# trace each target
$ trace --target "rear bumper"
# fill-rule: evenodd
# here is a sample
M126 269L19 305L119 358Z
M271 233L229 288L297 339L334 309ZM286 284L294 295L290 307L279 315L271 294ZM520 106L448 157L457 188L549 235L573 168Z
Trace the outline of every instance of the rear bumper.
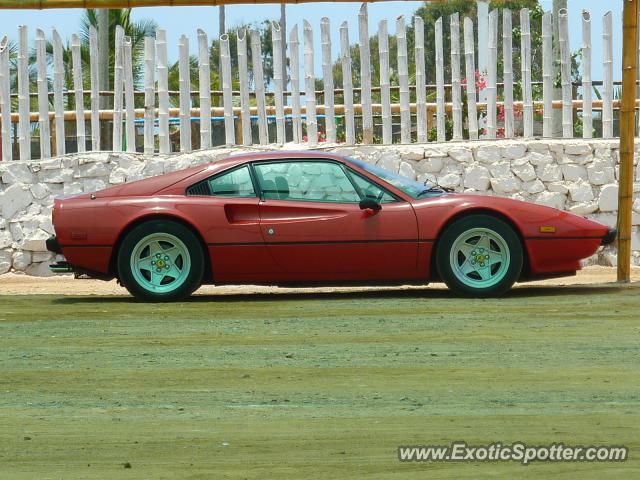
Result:
M61 248L59 244L55 235L53 235L47 239L45 243L46 245L47 250L53 252L57 254L61 254L62 252Z
M617 234L617 230L615 229L609 229L602 239L601 244L602 245L608 245L612 243L613 243L616 238Z

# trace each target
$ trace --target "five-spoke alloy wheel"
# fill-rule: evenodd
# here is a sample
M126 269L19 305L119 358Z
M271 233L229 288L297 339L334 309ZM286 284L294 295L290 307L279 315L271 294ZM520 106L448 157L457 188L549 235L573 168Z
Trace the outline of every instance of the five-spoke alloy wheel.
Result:
M199 241L191 230L176 222L165 220L158 220L144 223L136 227L124 238L118 253L118 269L120 281L135 297L150 301L170 301L179 299L189 295L200 286L204 271L204 255Z
M462 218L449 226L443 233L439 240L436 255L437 269L443 281L456 293L466 296L479 297L498 296L507 291L519 277L523 263L522 245L518 236L509 225L500 219L489 215L475 215Z

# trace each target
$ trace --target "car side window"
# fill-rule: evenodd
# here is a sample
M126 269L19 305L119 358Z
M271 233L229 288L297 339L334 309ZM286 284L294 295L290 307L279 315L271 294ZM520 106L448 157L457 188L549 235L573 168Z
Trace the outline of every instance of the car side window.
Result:
M359 203L360 197L342 167L337 163L321 161L304 161L282 161L270 163L258 163L254 164L258 180L265 199L285 199L289 200L340 203Z
M356 172L350 169L349 171L352 179L356 184L360 191L361 195L365 198L369 198L375 200L381 204L394 202L398 201L395 197L375 183Z
M238 197L254 197L256 196L248 166L246 165L223 174L210 178L207 182L209 187L210 195L215 196Z

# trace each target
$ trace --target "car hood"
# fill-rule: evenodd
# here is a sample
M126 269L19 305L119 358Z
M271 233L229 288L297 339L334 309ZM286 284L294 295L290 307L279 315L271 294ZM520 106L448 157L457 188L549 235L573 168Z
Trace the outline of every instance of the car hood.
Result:
M433 239L448 220L460 214L473 211L482 211L501 216L509 220L525 238L542 237L582 237L601 236L607 233L608 227L592 220L554 208L533 203L501 197L477 194L465 194L449 193L444 195L423 199L413 202L413 206L419 221L421 233L426 238L432 235ZM556 230L552 233L545 233L541 227L552 227Z

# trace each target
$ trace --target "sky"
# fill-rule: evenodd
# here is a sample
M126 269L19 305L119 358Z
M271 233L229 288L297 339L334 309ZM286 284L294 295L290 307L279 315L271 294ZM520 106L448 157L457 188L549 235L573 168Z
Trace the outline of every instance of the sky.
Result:
M201 27L209 36L218 35L218 7L148 7L133 9L133 19L153 18L167 33L170 61L176 61L178 53L177 45L179 36L185 33L191 40L191 53L197 53L196 32ZM618 0L609 2L601 0L568 0L571 51L577 50L581 44L581 10L586 9L592 13L593 79L602 79L602 66L598 60L602 58L602 15L612 9L614 26L614 80L621 80L621 23L623 1ZM299 39L302 45L302 21L307 18L314 30L316 51L320 53L319 25L322 16L330 18L334 57L336 59L339 48L339 26L345 19L349 24L350 43L356 43L358 38L357 21L360 3L323 3L287 5L287 31L297 24L299 29ZM78 31L82 9L54 10L45 11L29 10L0 10L0 35L6 34L12 39L16 39L18 25L27 25L32 42L37 28L42 28L49 39L54 26L65 40ZM381 19L388 19L389 34L395 34L395 19L400 15L405 15L408 24L411 20L411 15L424 2L408 1L369 3L369 33L373 36ZM280 4L262 5L231 5L226 7L226 20L227 28L271 19L280 20ZM546 10L551 10L552 0L541 0L541 5ZM320 55L316 54L316 75L320 75Z

